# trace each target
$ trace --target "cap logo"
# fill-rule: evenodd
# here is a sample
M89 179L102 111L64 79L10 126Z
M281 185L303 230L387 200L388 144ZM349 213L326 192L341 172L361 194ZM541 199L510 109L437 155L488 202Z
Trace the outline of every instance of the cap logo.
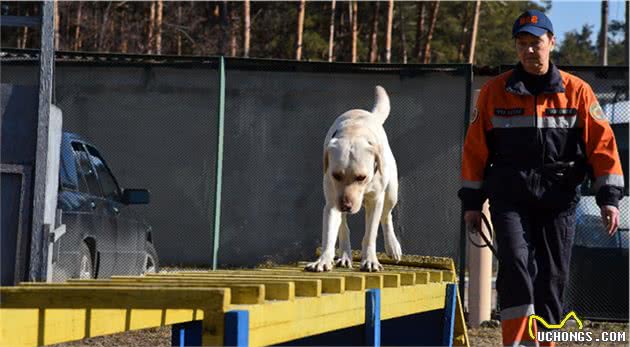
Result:
M524 25L529 23L533 23L534 24L538 23L538 16L525 16L520 18L519 23L520 25Z

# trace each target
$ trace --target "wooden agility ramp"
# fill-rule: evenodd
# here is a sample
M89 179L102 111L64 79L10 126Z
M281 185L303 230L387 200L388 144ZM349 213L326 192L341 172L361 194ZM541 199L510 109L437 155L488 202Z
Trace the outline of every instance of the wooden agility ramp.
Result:
M424 345L469 346L461 302L458 295L454 265L450 258L406 256L397 265L380 253L379 259L386 269L382 272L368 273L353 269L338 269L324 273L310 273L303 270L305 263L261 269L202 271L185 271L138 276L118 276L103 280L72 280L62 283L22 283L17 287L0 287L0 345L33 346L53 344L133 330L172 325L172 345L224 345L243 346L336 344L341 345Z

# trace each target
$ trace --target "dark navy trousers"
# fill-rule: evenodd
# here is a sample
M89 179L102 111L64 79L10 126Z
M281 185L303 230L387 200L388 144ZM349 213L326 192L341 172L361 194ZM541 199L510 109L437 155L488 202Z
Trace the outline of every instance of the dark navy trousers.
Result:
M545 319L548 323L557 324L562 320L564 291L568 279L572 246L575 234L575 206L562 209L543 208L534 204L520 205L490 200L491 217L498 247L499 265L496 285L498 293L502 321L527 316L534 313Z

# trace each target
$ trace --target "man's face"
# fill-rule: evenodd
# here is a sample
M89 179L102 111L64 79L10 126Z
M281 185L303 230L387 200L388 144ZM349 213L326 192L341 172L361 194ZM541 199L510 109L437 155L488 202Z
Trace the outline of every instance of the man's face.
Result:
M516 50L520 61L526 71L531 74L541 75L547 72L548 68L550 53L555 45L555 37L544 34L538 37L528 33L523 32L518 34L515 39Z

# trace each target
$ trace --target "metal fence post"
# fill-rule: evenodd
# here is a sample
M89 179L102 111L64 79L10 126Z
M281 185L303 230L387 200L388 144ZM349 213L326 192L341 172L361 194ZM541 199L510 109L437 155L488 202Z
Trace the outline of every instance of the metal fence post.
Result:
M221 204L222 173L223 161L224 126L225 93L225 75L224 58L222 55L219 59L219 89L218 112L218 125L217 146L216 169L215 207L214 213L213 250L213 262L212 266L213 270L217 270L218 255L220 236Z

